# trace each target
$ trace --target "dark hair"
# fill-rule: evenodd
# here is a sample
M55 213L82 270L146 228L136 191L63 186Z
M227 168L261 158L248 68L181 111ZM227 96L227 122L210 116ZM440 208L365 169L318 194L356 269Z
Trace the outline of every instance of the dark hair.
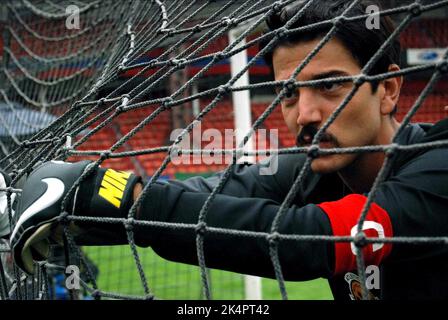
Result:
M336 31L334 35L350 51L352 55L362 68L378 50L395 29L394 21L388 16L381 16L380 21L380 29L367 29L365 19L359 19L351 22L343 21ZM342 15L346 9L350 6L353 1L341 0L311 0L312 2L299 19L292 24L289 29L296 28L335 18ZM270 67L272 72L272 57L274 49L280 46L287 46L303 41L311 41L322 37L326 35L333 25L328 24L311 30L306 30L282 36L272 49L267 52L264 57L266 62ZM400 65L401 46L397 38L394 42L388 46L382 56L370 70L368 74L373 75L387 72L390 64L395 64ZM284 26L308 1L301 0L293 3L285 7L279 12L268 17L266 22L269 29L267 32L275 30ZM351 9L345 16L357 16L367 14L366 10L369 5L375 5L380 7L379 3L365 0L361 0L355 5ZM260 42L260 50L265 47L268 43L275 35ZM372 83L372 91L375 92L378 87L378 83Z

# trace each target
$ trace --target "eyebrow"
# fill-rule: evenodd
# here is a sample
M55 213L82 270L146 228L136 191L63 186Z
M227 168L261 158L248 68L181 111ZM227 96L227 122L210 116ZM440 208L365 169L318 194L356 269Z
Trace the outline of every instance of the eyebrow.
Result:
M344 77L351 76L350 74L344 71L340 70L331 70L329 71L313 75L309 80L305 80L308 81L319 80L328 78L337 77ZM278 94L282 88L277 87L273 90L275 90L276 94Z
M326 79L324 78L339 77L350 76L350 74L344 71L338 70L332 70L330 71L318 74L312 76L308 81Z

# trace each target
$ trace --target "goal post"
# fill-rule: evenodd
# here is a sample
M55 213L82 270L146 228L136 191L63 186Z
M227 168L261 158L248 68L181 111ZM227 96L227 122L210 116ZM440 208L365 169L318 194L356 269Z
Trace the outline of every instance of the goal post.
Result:
M236 131L236 146L238 146L243 140L246 134L250 131L252 126L251 107L250 92L247 90L242 90L240 91L232 91L232 98L234 114L234 124ZM262 285L260 277L244 275L245 298L249 300L262 300ZM234 77L247 65L247 50L242 50L240 53L230 56L231 76ZM234 43L243 30L240 28L236 28L229 31L228 35L229 39L229 43ZM236 81L235 86L242 86L249 85L249 74L247 71ZM254 149L254 134L245 145L244 150L249 151ZM245 161L251 163L255 163L255 156L243 156L237 161L241 162ZM244 38L237 46L244 46L246 42Z

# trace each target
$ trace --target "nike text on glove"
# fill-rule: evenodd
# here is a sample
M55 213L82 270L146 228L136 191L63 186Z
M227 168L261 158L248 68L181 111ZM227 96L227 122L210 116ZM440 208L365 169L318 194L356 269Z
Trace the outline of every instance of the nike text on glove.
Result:
M31 173L24 185L13 220L13 229L10 240L15 262L22 270L28 273L33 273L33 261L40 261L48 258L50 241L58 242L59 238L55 233L61 213L62 201L77 180L85 171L89 171L87 176L69 197L65 210L71 215L92 217L125 218L133 202L133 187L142 180L133 174L104 168L91 168L92 161L83 161L74 163L50 161L43 164ZM80 244L95 245L128 244L124 225L116 223L82 222L70 223L70 230L76 230L75 241L82 240Z

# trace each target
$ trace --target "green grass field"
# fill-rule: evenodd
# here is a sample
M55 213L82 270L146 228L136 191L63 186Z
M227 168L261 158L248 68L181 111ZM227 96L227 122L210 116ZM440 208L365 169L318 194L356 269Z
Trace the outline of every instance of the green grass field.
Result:
M158 299L203 299L199 267L169 262L159 257L150 248L139 248L139 253L151 291ZM117 246L115 247L87 247L83 248L91 260L96 264L100 271L97 281L99 288L103 291L135 295L143 295L144 291L129 246ZM210 270L211 287L213 299L244 299L244 292L243 275L217 270ZM301 282L286 282L289 299L307 300L324 299L333 299L326 279L318 279L313 281ZM263 299L272 300L281 298L277 281L269 279L262 279Z

